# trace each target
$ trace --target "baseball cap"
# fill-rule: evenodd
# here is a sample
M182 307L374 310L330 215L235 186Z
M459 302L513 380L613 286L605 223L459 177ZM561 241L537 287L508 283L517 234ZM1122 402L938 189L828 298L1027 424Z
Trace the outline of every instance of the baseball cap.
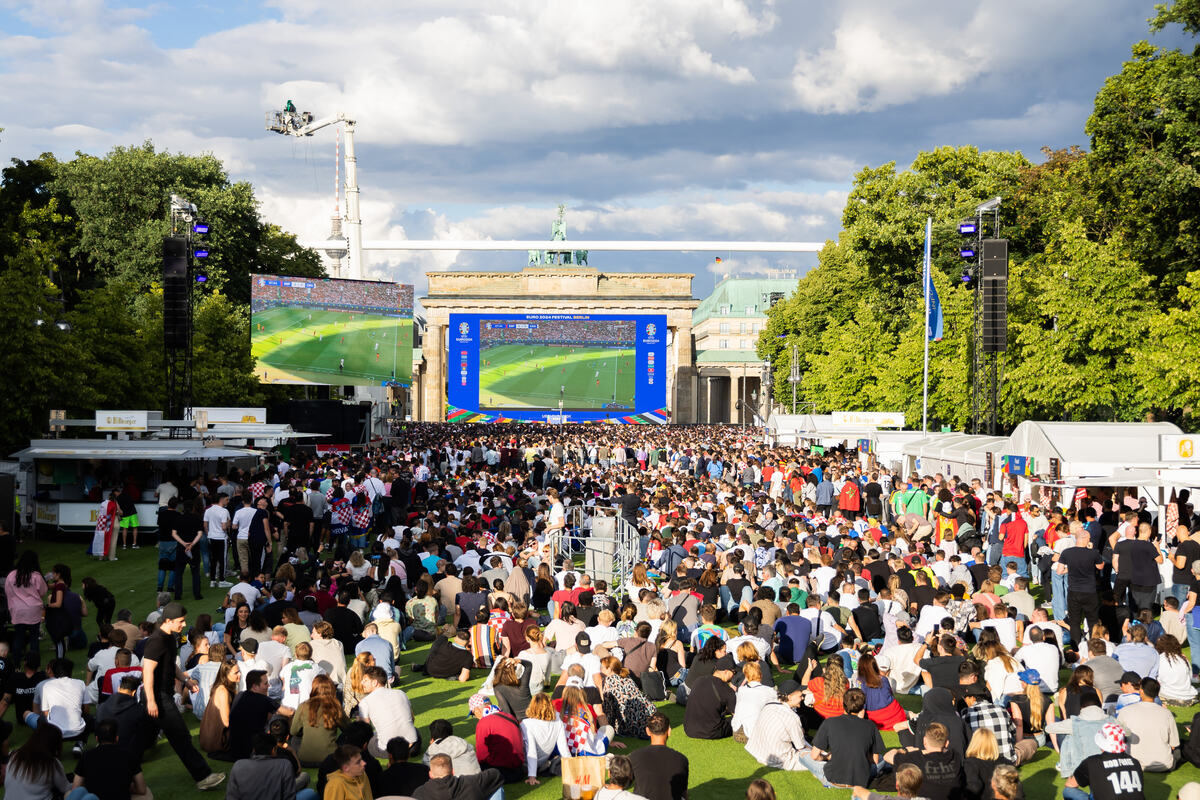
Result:
M565 684L566 687L574 687L583 689L585 686L583 679L577 676L569 676Z
M579 632L575 638L576 648L580 653L589 653L591 649L591 641L589 635L585 632Z
M1095 743L1103 752L1117 754L1126 752L1127 748L1124 731L1119 724L1107 723L1094 736Z
M1133 671L1127 670L1122 675L1119 682L1122 684L1129 683L1139 687L1141 683L1142 679L1140 675Z
M186 617L187 613L186 609L181 603L175 602L169 602L163 608L161 615L161 620L173 620Z
M470 713L473 714L480 709L485 709L485 714L492 712L486 709L497 710L488 696L481 693L475 693L469 699L468 704Z
M240 640L240 648L252 654L257 654L259 647L259 642L254 637L245 637Z
M1022 671L1018 672L1018 677L1023 683L1031 685L1037 685L1041 683L1040 673L1035 668L1029 668Z

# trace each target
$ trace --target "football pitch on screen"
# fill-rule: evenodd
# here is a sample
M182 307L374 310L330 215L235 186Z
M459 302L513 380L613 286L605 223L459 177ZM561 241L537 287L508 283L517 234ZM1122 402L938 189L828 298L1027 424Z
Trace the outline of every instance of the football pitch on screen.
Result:
M411 338L412 319L375 314L328 311L298 307L280 307L254 313L252 317L252 354L257 360L256 370L265 382L308 382L322 384L377 385L390 380L409 381L412 359Z
M486 347L480 351L479 408L495 409L516 408L557 409L561 387L566 387L563 395L564 409L633 411L635 404L636 374L636 354L634 349L580 346L545 346L509 344Z

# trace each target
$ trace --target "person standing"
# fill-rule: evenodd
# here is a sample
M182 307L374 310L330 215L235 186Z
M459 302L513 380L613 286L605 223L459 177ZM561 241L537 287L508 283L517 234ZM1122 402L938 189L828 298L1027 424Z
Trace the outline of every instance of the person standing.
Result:
M188 727L174 700L176 680L181 681L193 691L199 686L181 670L178 664L178 637L186 626L187 611L179 602L170 602L164 607L155 630L147 639L143 653L142 668L144 699L148 715L156 721L173 749L195 782L198 790L205 791L220 785L225 779L225 774L214 772L194 746Z
M203 500L198 497L188 503L188 509L177 516L178 525L171 535L175 542L174 585L174 600L182 600L184 572L190 565L192 577L192 589L195 600L203 599L201 592L201 576L202 566L200 545L204 535L204 523L200 511L203 506Z
M229 585L225 580L228 535L231 525L231 518L228 509L229 495L225 493L217 493L216 502L206 509L203 518L210 544L210 588L225 587Z
M1080 522L1073 522L1070 527L1075 540L1075 545L1066 549L1055 559L1058 571L1067 574L1067 620L1072 644L1079 648L1083 641L1082 621L1086 617L1088 631L1099 621L1099 600L1096 575L1105 564L1098 551L1092 547L1090 533Z
M1164 560L1162 553L1151 541L1152 527L1147 523L1140 523L1137 538L1127 538L1117 543L1113 554L1113 571L1117 578L1113 587L1118 605L1124 605L1126 590L1130 595L1129 610L1132 619L1143 609L1149 609L1153 612L1153 605L1161 579L1158 567Z
M138 498L135 492L137 488L128 481L125 486L119 490L116 499L119 508L120 520L119 524L122 549L128 548L139 549L138 540L138 534L139 520L136 505Z
M40 664L39 650L41 626L45 611L43 600L48 588L40 569L39 561L35 550L25 550L19 558L15 567L5 578L5 595L10 620L14 628L11 650L11 663L21 664L27 646L33 657L35 666Z

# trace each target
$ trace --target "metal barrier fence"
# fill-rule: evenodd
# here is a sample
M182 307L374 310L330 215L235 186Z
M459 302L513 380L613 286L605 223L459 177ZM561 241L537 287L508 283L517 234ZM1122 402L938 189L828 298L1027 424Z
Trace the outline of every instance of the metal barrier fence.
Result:
M618 515L614 509L575 505L565 510L565 526L559 534L550 539L556 556L555 572L561 572L566 561L560 563L557 556L563 556L577 567L582 567L594 580L603 580L608 583L610 596L623 597L634 566L642 558L640 536L637 528Z

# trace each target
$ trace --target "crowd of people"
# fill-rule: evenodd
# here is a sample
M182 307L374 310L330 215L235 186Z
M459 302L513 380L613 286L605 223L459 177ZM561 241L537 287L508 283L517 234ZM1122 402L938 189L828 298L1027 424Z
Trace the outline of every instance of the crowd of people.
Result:
M485 319L480 322L479 341L481 347L512 344L535 346L551 345L570 346L603 346L634 347L637 336L637 323L633 320L539 320L526 322L515 322L511 320L491 320Z
M391 314L402 312L412 313L414 293L412 285L369 281L290 278L275 276L256 276L252 283L252 311L258 312L275 307L309 307L325 310L369 312Z
M1 651L0 735L7 742L17 724L33 730L6 762L6 797L83 799L150 796L141 763L161 732L201 791L226 783L227 796L346 800L387 797L500 799L506 785L586 778L600 800L679 800L702 795L680 740L724 740L730 763L811 774L821 785L928 800L1015 800L1024 796L1019 767L1038 758L1054 758L1064 799L1129 800L1148 798L1145 774L1200 766L1200 736L1180 737L1172 708L1195 705L1200 613L1200 519L1184 494L1160 521L1132 496L1108 490L1057 503L942 476L902 476L853 451L812 452L765 445L733 427L596 428L410 426L389 449L293 464L281 459L215 476L168 476L157 487L157 595L152 613L139 620L91 577L75 593L71 567L57 563L44 575L35 550L20 552L0 528L7 617ZM622 516L641 532L639 557L625 582L580 568L567 527L572 505ZM421 727L406 688L419 680L473 685L467 705ZM137 528L123 525L122 486L101 500L93 554L110 559L139 544ZM747 799L774 800L772 784L758 779L745 788ZM60 757L64 741L74 741L78 761L70 782ZM73 641L85 615L96 615L97 641ZM39 644L43 628L55 651L43 669ZM1177 796L1195 798L1200 785L1188 784ZM69 656L86 643L86 664Z

